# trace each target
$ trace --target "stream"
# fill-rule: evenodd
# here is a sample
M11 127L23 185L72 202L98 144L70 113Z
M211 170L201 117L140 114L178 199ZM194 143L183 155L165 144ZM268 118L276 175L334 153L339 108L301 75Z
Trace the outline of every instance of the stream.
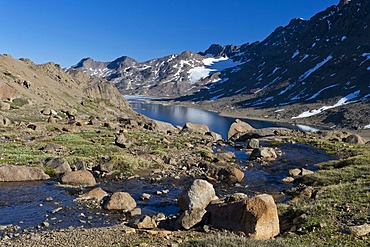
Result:
M92 227L107 226L121 223L123 219L122 213L98 209L73 201L78 195L88 191L88 189L76 189L56 186L57 180L53 179L48 181L32 182L16 182L0 183L0 237L7 227L16 226L14 232L25 231L37 231L47 229L60 229L72 227ZM246 173L243 182L232 187L221 183L215 184L216 194L222 197L235 192L240 192L252 195L266 193L272 194L277 202L283 202L289 198L281 192L292 187L294 185L281 182L283 178L288 176L288 170L294 168L305 168L311 170L317 170L315 164L333 159L335 158L307 145L286 143L279 146L283 153L275 162L265 165L247 162L248 155L242 150L227 146L215 148L233 152ZM142 210L142 214L151 216L160 213L167 215L175 215L178 211L176 200L181 191L192 182L193 178L183 178L179 180L172 178L166 178L158 182L154 182L146 177L140 177L127 180L98 179L99 187L108 192L123 191L129 192ZM220 116L216 113L178 106L166 106L143 101L131 101L131 105L139 112L157 120L170 122L176 125L182 125L186 122L204 123L209 125L210 129L225 136L234 119ZM298 128L296 126L279 123L251 120L250 124L257 128L270 127L283 127ZM151 195L150 200L146 201L139 200L143 192Z

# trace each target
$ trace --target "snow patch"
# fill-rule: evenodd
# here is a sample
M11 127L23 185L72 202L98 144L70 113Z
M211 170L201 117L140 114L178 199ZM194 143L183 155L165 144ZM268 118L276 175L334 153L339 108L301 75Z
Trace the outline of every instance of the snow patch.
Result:
M295 117L292 117L292 119L304 118L313 116L321 113L325 111L326 110L349 104L353 102L349 101L355 98L360 94L360 90L358 90L340 99L335 105L329 106L324 106L319 109L317 109L306 111Z
M325 90L327 90L327 89L335 87L339 85L340 84L334 84L336 85L331 85L322 89L310 97L311 98L306 99L306 101L313 99L315 99L319 94Z
M236 62L231 59L227 57L222 57L218 58L207 58L203 60L203 64L206 66L200 67L196 67L192 69L189 70L189 76L191 83L195 83L206 77L208 77L212 72L221 71L222 71L229 68L235 67L242 64L241 62Z
M296 50L291 58L292 59L296 57L298 55L299 55L300 52L297 50Z
M313 68L312 68L306 72L301 76L299 78L300 81L302 81L309 77L309 76L321 67L330 60L332 59L332 55L329 55L325 60L319 63Z
M300 63L305 60L305 59L309 57L310 56L306 54L305 53L303 57L300 61Z
M280 112L285 111L284 107L283 109L279 109L273 112L277 113Z

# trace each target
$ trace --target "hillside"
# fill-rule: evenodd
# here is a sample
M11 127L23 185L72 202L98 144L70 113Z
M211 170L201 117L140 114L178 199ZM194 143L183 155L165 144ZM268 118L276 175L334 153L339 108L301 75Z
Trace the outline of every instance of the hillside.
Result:
M8 55L0 55L0 96L2 108L2 115L11 119L24 118L21 114L27 115L26 119L33 120L37 119L41 115L41 111L46 108L54 110L59 113L64 112L74 112L74 114L89 116L91 115L104 117L106 116L115 117L119 116L134 117L137 115L130 108L128 103L111 83L103 79L97 78L90 78L80 71L74 70L70 70L68 75L58 64L50 63L42 64L38 65L27 59L15 59Z

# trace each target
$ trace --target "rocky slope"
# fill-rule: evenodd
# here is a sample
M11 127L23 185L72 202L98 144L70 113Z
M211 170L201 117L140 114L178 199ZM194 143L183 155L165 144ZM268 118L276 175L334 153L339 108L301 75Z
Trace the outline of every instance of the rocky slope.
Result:
M13 111L21 107L24 109L28 108L40 111L44 108L50 108L58 111L75 112L81 114L106 116L104 115L116 116L120 115L129 116L135 116L128 103L111 83L103 79L97 78L90 78L80 71L74 70L70 70L68 75L59 65L53 63L49 63L38 65L27 59L21 59L17 60L8 55L0 55L0 97L2 110L9 110L1 113L8 116L16 111Z

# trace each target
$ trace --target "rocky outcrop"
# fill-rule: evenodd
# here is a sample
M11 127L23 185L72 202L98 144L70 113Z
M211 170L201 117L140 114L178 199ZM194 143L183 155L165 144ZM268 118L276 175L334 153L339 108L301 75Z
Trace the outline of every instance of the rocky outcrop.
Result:
M132 210L137 206L136 201L132 198L130 194L126 192L116 192L112 194L112 195L104 206L105 209L112 210L117 210L125 212L128 212Z
M39 168L23 166L7 165L3 165L5 166L0 166L0 182L9 182L24 181L45 180L49 179L50 177L46 174Z
M94 186L96 185L96 181L94 177L89 171L83 170L80 170L76 171L66 172L61 178L61 183L64 184L68 185L77 186L87 187Z
M278 235L280 231L279 226L279 220L276 205L272 196L264 194L252 198L228 203L211 203L207 209L209 213L209 224L217 228L228 229L234 231L241 231L247 234L250 238L257 239L269 239Z

